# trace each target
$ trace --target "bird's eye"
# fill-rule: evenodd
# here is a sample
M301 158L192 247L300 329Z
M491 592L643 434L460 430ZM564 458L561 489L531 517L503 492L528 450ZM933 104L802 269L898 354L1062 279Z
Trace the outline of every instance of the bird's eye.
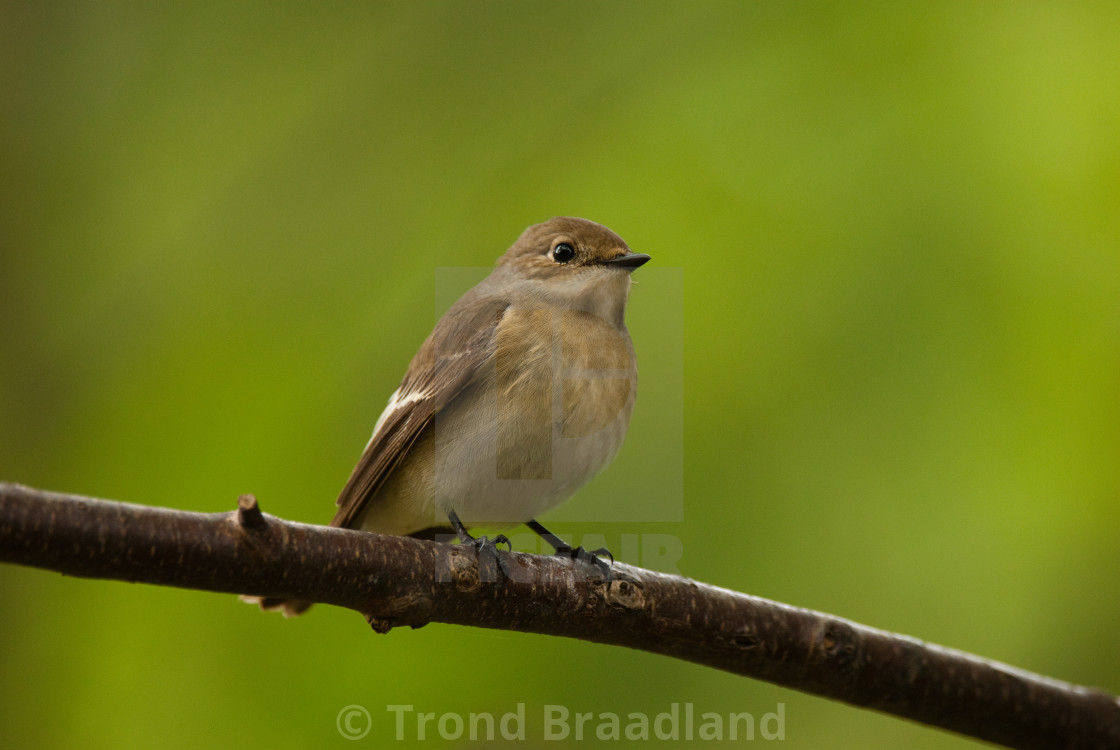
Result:
M553 259L558 263L567 263L574 257L575 251L571 244L563 242L561 242L554 247L552 253Z

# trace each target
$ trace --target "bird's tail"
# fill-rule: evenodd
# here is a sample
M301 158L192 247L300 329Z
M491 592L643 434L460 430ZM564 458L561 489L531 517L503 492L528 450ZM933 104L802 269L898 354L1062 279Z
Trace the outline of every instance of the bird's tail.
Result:
M264 611L281 611L286 618L297 617L312 606L312 602L272 597L266 597L242 595L238 598L247 603L256 604Z

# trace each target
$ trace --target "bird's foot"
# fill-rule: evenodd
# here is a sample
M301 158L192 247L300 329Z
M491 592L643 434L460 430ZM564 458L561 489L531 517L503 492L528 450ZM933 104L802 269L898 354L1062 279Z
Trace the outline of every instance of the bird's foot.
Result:
M503 534L499 534L491 539L485 535L470 538L469 543L475 547L478 554L480 579L486 581L498 580L493 573L492 565L496 565L504 578L510 578L510 572L507 561L501 554L499 545L506 544L508 553L512 551L512 545L509 539ZM484 560L489 562L484 572Z
M535 520L527 521L527 526L543 540L555 549L555 555L566 557L585 564L594 566L601 574L606 583L613 579L611 568L614 562L613 556L608 549L602 548L590 551L581 546L574 549L566 542L558 536L549 531L545 527ZM603 557L609 558L610 562L606 562Z
M614 562L613 554L605 548L600 548L590 551L581 546L576 548L566 547L561 547L556 550L557 556L564 556L586 565L594 566L600 573L606 582L610 582L612 578L612 566Z
M512 545L509 539L503 534L499 534L492 538L485 535L477 537L471 536L458 516L454 511L450 511L448 515L453 528L461 544L473 546L477 550L480 580L488 582L496 581L497 577L492 569L496 566L504 578L510 578L510 572L507 561L502 557L499 545L503 544L507 545L507 551L512 552Z

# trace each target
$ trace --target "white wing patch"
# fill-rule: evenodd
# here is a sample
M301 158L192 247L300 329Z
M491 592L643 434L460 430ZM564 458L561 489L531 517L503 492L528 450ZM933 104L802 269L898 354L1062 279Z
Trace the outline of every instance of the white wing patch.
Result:
M430 397L430 392L420 391L410 393L401 398L400 387L392 394L386 407L381 414L372 432L371 437L367 443L366 451L377 437L379 432L389 416L398 410L410 404L424 399Z

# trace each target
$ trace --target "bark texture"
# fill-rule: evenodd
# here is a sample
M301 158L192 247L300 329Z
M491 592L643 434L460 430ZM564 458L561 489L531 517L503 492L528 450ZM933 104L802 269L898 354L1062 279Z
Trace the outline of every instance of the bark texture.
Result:
M570 637L663 654L891 714L1014 748L1120 748L1120 701L1108 693L1043 677L986 659L838 618L686 579L616 563L607 582L594 567L554 557L504 552L510 575L502 576L491 558L480 561L474 548L290 522L263 514L251 496L241 496L237 510L219 514L194 513L46 492L11 484L0 484L0 560L85 577L114 579L238 594L301 599L347 607L362 613L377 632L440 622Z

